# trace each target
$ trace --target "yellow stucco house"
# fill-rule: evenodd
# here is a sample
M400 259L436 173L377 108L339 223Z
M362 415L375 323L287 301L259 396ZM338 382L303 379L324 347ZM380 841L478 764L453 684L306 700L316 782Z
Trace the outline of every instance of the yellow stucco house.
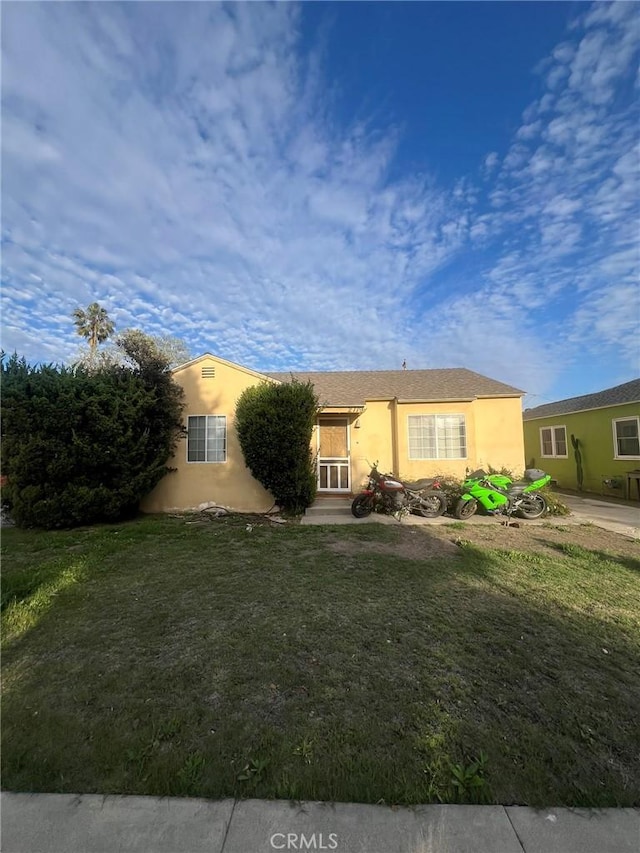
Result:
M273 506L273 498L252 476L245 464L233 423L237 400L245 388L261 382L287 382L293 375L301 381L311 380L322 405L312 439L317 461L319 493L356 493L366 479L372 462L378 461L379 469L407 479L443 474L463 476L466 470L489 465L523 471L524 462L521 390L462 368L420 370L260 373L207 353L174 369L172 378L184 388L186 433L169 465L177 470L167 475L145 499L141 508L149 513L216 505L240 511L261 512Z

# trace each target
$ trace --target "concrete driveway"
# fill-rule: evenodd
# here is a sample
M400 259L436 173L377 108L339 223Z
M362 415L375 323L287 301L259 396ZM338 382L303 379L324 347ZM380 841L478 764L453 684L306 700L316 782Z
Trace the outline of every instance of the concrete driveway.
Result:
M561 499L571 510L573 520L579 523L591 523L595 525L636 539L640 538L640 501L636 506L600 499L596 496L580 496L561 493Z

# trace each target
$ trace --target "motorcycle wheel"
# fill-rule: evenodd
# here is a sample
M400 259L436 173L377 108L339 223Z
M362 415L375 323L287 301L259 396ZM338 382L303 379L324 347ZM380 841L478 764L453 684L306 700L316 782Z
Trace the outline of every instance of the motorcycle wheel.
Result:
M351 507L352 514L357 518L363 518L368 516L371 514L373 506L371 497L367 495L358 495L353 501Z
M532 520L537 519L544 515L547 509L547 503L544 497L539 494L532 494L524 497L522 502L516 513L525 519Z
M461 497L456 506L454 512L455 517L462 520L467 519L474 515L478 506L476 499L465 500Z
M421 497L419 505L416 508L416 512L423 517L428 518L433 518L441 516L447 510L447 502L444 495L435 493L431 493Z

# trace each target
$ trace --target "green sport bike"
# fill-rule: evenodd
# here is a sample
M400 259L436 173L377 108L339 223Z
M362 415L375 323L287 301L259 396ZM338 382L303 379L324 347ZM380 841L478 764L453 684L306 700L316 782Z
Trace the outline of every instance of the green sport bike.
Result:
M489 474L480 469L467 475L463 485L463 493L454 510L455 517L459 519L468 519L475 513L480 505L490 514L516 514L525 519L533 520L542 517L547 510L547 503L543 495L537 492L551 480L551 476L539 469L527 469L524 473L524 481L515 483L507 475Z

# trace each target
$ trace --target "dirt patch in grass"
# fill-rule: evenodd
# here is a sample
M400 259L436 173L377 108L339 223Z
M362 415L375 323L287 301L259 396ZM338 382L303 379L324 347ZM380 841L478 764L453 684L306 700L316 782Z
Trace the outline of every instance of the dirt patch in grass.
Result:
M460 549L449 537L434 536L421 529L403 529L398 542L393 544L376 541L351 541L345 540L328 543L328 549L337 554L346 555L377 554L392 556L412 560L429 560L445 558L460 558Z
M635 558L640 570L640 549L637 542L619 534L588 524L580 525L551 522L535 525L522 521L506 526L499 520L492 524L477 524L465 522L452 522L448 524L428 526L402 526L387 528L394 537L391 543L363 537L326 542L326 548L336 554L353 556L368 554L388 555L410 560L433 560L459 557L461 547L469 545L495 550L511 552L516 551L556 557L564 553L569 554L573 550L595 552L604 558L611 556Z
M459 522L429 528L429 535L450 542L466 543L485 548L508 550L514 549L547 555L558 555L563 546L574 545L589 551L594 551L606 555L614 555L639 558L640 550L638 542L614 532L591 525L562 524L561 522L548 522L541 525L534 525L520 522L518 527L511 525L507 527L496 520L495 524L487 525Z

